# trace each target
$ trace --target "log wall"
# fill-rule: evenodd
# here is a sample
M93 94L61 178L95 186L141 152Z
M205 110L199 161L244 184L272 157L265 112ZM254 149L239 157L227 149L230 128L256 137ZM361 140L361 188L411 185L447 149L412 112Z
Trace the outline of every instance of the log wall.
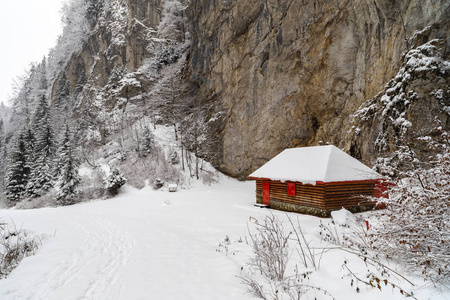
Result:
M315 185L296 183L296 196L289 196L287 193L287 184L279 181L270 181L270 197L271 207L282 209L287 209L291 211L303 212L323 216L329 216L331 211L340 209L343 207L352 211L360 211L370 209L374 204L363 197L367 196L374 196L374 181L368 181L343 182L335 183L319 183ZM256 182L256 198L258 203L262 203L262 184L264 180L258 179Z
M374 181L355 181L353 182L331 183L325 183L325 203L326 209L334 210L339 209L343 207L348 208L369 205L374 204L366 199L364 197L370 196L374 196L374 189L375 185Z

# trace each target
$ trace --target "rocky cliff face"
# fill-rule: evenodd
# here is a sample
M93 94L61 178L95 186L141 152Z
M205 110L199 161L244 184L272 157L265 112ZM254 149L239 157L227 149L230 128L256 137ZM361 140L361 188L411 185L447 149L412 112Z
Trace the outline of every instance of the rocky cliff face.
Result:
M214 160L219 169L231 175L244 177L285 148L331 143L371 165L380 152L393 152L400 143L408 143L398 138L403 126L387 122L383 114L388 103L384 95L414 104L397 109L401 112L394 119L403 118L410 123L408 137L412 139L434 129L429 120L436 117L447 130L450 125L445 107L449 106L450 71L446 69L450 51L450 5L447 0L412 0L406 1L372 0L357 1L345 0L191 0L189 4L185 1L173 0L118 1L107 0L95 26L79 53L73 55L64 69L73 92L83 80L84 87L74 98L74 118L90 114L92 136L102 143L107 143L109 135L131 120L123 119L134 114L136 120L151 114L151 103L157 96L159 87L183 80L195 87L187 95L208 104L206 122L212 134L219 138ZM438 71L421 73L406 67L414 50L424 57L439 57ZM432 40L433 50L416 50ZM53 86L53 99L60 83L58 77ZM374 105L369 114L362 114L360 110ZM174 80L174 69L184 74ZM384 136L385 146L379 146L380 134ZM400 77L401 70L413 76ZM164 79L169 74L173 79Z
M206 101L213 101L224 116L218 133L222 139L222 158L220 167L223 171L236 176L248 174L287 147L315 145L321 142L334 144L367 161L375 156L377 150L366 143L372 143L377 133L366 134L367 141L355 138L350 117L364 101L375 97L398 72L404 62L402 54L433 39L442 39L440 48L442 60L448 60L450 49L450 10L448 1L443 0L425 1L414 0L406 1L294 0L192 0L188 9L191 26L191 48L189 65L192 77L198 85L197 96ZM449 87L449 78L444 76L441 88ZM427 90L433 91L433 78L428 78L426 84L431 85ZM421 119L420 114L411 118Z
M150 40L157 37L157 29L163 17L164 1L158 0L147 0L143 1L131 0L123 1L111 0L102 2L96 25L88 36L80 51L72 55L64 69L64 73L71 87L72 95L71 105L74 109L74 117L78 132L87 128L81 128L80 118L88 118L90 123L95 125L88 128L89 134L88 139L103 143L107 142L107 136L116 131L119 123L125 120L120 121L116 118L123 118L130 106L138 106L145 102L146 93L153 81L138 70L144 65L144 61L156 56ZM56 94L59 87L62 72L54 82L52 93L53 103L58 101ZM83 88L79 90L80 79Z
M143 64L143 60L150 55L147 50L148 44L147 34L150 28L157 28L161 19L161 15L162 5L160 0L149 0L145 1L127 0L124 4L119 1L109 1L109 8L104 10L99 18L96 30L90 35L84 44L81 52L73 55L69 61L65 69L72 88L74 91L81 72L89 79L98 86L102 87L106 85L113 69L119 67L124 67L130 71L135 71ZM57 86L56 84L52 90L56 90Z

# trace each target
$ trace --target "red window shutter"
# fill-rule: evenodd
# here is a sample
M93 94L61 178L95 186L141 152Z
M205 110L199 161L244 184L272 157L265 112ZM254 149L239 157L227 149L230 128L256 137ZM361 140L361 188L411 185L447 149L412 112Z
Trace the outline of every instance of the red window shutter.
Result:
M296 194L295 188L296 190L296 184L294 183L287 183L287 194L290 196L295 196Z

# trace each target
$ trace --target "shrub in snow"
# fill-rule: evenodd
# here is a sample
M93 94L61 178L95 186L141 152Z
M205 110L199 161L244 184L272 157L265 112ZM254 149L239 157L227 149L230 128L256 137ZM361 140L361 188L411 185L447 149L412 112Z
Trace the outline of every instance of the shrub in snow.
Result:
M291 233L287 234L284 230L282 223L272 215L273 216L268 216L261 222L255 219L252 220L256 225L257 234L250 234L251 242L253 249L254 255L250 263L251 266L257 267L267 279L280 281L284 279L288 256L288 242Z
M117 195L118 193L119 188L123 186L126 182L127 181L125 177L120 173L119 169L115 168L111 168L111 173L105 180L106 188L108 193L113 196Z
M154 178L158 178L164 182L175 182L179 183L180 177L180 171L177 167L170 164L166 159L164 149L156 143L151 152L147 156L143 156L134 151L129 151L127 160L114 163L120 168L121 172L126 179L128 184L139 189L144 187L148 184L153 187Z
M314 251L310 246L299 223L295 226L292 220L288 217L290 223L289 228L285 228L282 222L273 215L269 215L262 220L251 218L252 223L255 225L255 231L250 231L250 245L253 251L253 255L248 263L248 269L243 269L245 275L241 276L242 283L248 287L248 291L256 297L263 299L299 299L309 296L308 292L318 293L325 297L320 299L335 299L328 292L318 287L312 286L308 284L310 274L312 269L318 270L319 262ZM226 240L218 246L225 247L228 254L228 245ZM289 264L291 260L298 263L293 266ZM295 271L292 273L287 271L291 266ZM299 271L301 267L305 268L304 272Z
M304 299L313 298L320 294L320 299L335 299L326 290L310 284L310 280L320 278L319 270L323 258L329 263L329 257L337 254L342 257L342 271L347 274L343 276L341 272L337 273L336 277L342 279L349 279L350 285L356 292L360 292L360 285L376 289L392 288L404 296L415 298L412 292L407 292L401 285L415 286L406 277L394 269L395 264L385 260L381 252L371 251L371 241L367 233L364 220L353 215L345 210L341 210L333 215L334 223L320 224L320 233L322 240L320 248L312 246L299 221L295 223L288 215L287 218L289 223L286 227L275 215L267 216L262 220L251 219L254 230L249 230L250 236L249 243L253 251L253 255L245 268L242 269L241 281L248 287L248 291L256 297L263 299ZM225 242L218 245L228 253L229 245Z
M177 151L174 151L170 154L169 159L170 163L173 165L178 164L180 161L179 155L178 155Z
M41 239L25 230L21 229L17 229L14 225L10 226L4 223L0 222L0 279L5 277L15 268L16 268L22 259L28 256L33 255L41 244Z
M376 289L382 290L386 288L397 290L402 295L415 299L413 292L409 292L402 286L403 284L413 288L414 284L398 271L395 262L387 260L384 254L374 250L371 246L371 241L368 235L365 220L357 216L353 216L345 210L341 210L333 216L333 224L320 224L320 231L323 241L330 243L325 250L343 251L347 254L342 263L342 270L347 273L341 279L350 279L350 285L356 292L360 293L360 285Z
M159 178L155 178L157 179L154 179L153 184L153 188L155 189L159 189L163 187L164 185L164 181Z
M407 173L405 178L398 180L396 184L390 191L390 199L386 200L386 209L378 214L379 222L371 229L370 240L372 248L399 261L411 271L419 270L426 280L448 284L450 279L450 158L449 143L446 144L446 150L436 156L435 161L431 162L433 166L429 169L419 168Z
M109 79L110 82L114 83L118 83L127 73L128 72L125 67L121 66L114 68L111 72Z

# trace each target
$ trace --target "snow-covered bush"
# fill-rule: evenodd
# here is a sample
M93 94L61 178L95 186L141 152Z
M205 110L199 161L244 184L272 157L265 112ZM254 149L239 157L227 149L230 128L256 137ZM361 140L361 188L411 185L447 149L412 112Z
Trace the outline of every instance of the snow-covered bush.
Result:
M370 260L380 270L379 275L367 274L373 279L365 282L369 285L380 286L378 281L388 280L390 284L389 278L381 276L391 275L395 272L389 269L381 260L392 261L401 266L400 270L405 273L420 276L426 281L439 286L449 286L450 280L450 158L450 135L439 127L433 135L419 138L429 146L430 161L425 163L418 160L414 152L406 147L394 154L406 159L411 165L409 171L403 172L398 172L398 178L390 188L389 193L390 199L384 199L386 208L375 213L373 217L375 220L368 231L353 228L344 237L338 238L332 235L335 231L330 229L326 229L326 238L366 260ZM396 286L403 293L407 293L402 289ZM385 161L389 166L390 160Z
M256 227L257 234L250 234L251 242L253 249L254 255L250 262L250 265L259 269L263 276L271 280L281 281L284 279L288 258L288 242L292 232L286 234L282 223L272 215L259 222L256 218L252 220Z
M348 279L352 288L358 293L361 291L360 286L364 286L368 288L381 290L388 289L396 290L402 295L415 299L413 291L407 291L406 286L409 289L414 287L414 283L399 271L402 267L395 260L391 260L382 253L375 251L371 245L371 240L368 233L368 228L372 227L373 223L366 223L367 219L363 216L352 215L349 211L343 209L339 210L332 213L333 220L331 223L325 224L321 222L320 227L322 240L331 244L327 246L327 250L342 251L347 254L342 261L342 271L347 274L341 277L344 279Z
M247 286L249 293L258 298L265 299L301 299L306 296L311 292L322 295L322 299L335 299L325 290L308 284L309 276L313 270L318 270L320 258L310 246L299 223L298 222L297 227L288 215L289 224L286 229L281 220L273 215L269 215L262 220L251 218L251 222L254 226L254 231L249 230L250 242L253 251L253 255L247 264L247 268L243 269L244 275L240 276L242 283ZM288 272L287 269L294 269L294 272Z
M109 77L109 82L116 83L117 83L124 78L124 77L127 73L128 72L125 67L121 66L114 68L111 72L110 76Z
M179 163L180 161L179 155L178 155L177 151L174 151L170 154L169 159L170 163L173 165L175 165Z
M445 40L434 39L405 53L403 64L396 76L386 84L385 89L375 97L365 102L354 115L359 124L355 132L361 140L377 136L373 143L380 156L375 166L377 171L392 178L396 184L390 188L390 199L386 199L386 209L377 213L377 222L372 226L368 240L369 246L374 253L382 254L399 262L410 272L418 273L428 280L434 283L448 284L450 276L450 209L450 140L448 132L448 120L450 101L448 83L450 64L445 54Z
M111 196L114 196L118 194L118 190L125 184L127 180L126 179L121 173L119 169L115 168L111 168L111 172L110 174L105 180L106 189Z
M441 154L437 154L435 160L431 162L432 167L427 169L421 167L409 172L406 177L397 181L390 191L390 199L386 199L386 209L378 214L379 221L373 228L370 237L372 248L400 262L411 271L419 270L426 280L448 284L450 279L450 158L449 143L441 145L446 148Z
M0 279L6 277L13 269L17 267L21 260L26 257L34 254L41 244L41 238L23 229L17 229L14 224L12 225L8 225L0 221Z
M163 187L164 186L164 182L163 180L159 178L155 178L153 181L153 185L152 183L154 189L159 189Z
M175 62L182 56L184 49L180 49L180 47L178 43L171 41L166 43L166 45L161 46L159 50L157 51L156 56L156 67L161 68L167 65L169 65Z

